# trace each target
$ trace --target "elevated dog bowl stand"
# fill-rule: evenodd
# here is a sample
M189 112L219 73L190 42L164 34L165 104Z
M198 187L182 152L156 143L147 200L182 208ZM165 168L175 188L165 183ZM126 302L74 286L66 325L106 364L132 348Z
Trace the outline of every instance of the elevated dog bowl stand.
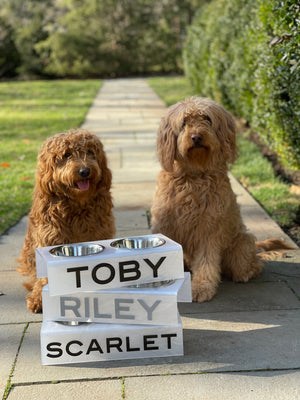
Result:
M183 271L182 247L162 234L129 238L36 248L37 271L38 277L48 277L48 284L43 289L43 322L41 330L41 343L42 365L48 365L139 358L175 356L183 355L183 343L182 326L177 307L177 302L191 302L191 285L190 274Z

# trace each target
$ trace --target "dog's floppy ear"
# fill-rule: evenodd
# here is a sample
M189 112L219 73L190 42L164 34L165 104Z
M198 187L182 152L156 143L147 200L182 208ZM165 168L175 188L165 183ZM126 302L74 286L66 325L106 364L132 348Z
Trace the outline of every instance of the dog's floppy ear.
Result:
M162 118L158 131L157 140L157 150L158 158L163 169L169 172L173 172L173 165L175 158L177 142L177 136L174 131L174 127L172 127L171 122L171 117L172 113L169 111L166 116Z
M220 134L223 139L223 150L227 163L233 163L237 156L236 133L236 126L233 118L230 113L223 109L222 112L222 117L219 129Z
M107 165L107 160L105 155L103 152L102 160L101 165L100 163L102 173L101 184L102 187L106 187L104 188L109 191L111 187L112 179L112 174L110 170Z
M108 167L107 159L103 148L103 145L101 141L97 139L96 138L93 144L96 151L96 155L98 163L100 167L102 175L101 176L101 180L99 183L98 187L104 188L109 191L111 187L112 179L112 175L110 170Z
M233 163L235 160L237 155L236 134L236 128L234 120L230 113L217 103L211 102L211 103L208 109L209 116L212 122L212 126L216 133L221 145L222 152L224 159L227 163Z
M54 156L50 149L52 142L52 138L49 138L44 144L40 150L38 155L38 159L36 177L36 189L48 195L52 194L53 175L54 165L55 161Z

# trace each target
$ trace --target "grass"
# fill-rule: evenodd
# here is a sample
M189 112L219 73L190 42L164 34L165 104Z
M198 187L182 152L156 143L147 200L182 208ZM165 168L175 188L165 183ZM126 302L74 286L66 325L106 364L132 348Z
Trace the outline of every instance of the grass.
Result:
M262 156L258 147L247 139L247 132L238 136L239 156L236 162L232 167L231 172L264 208L269 214L281 227L286 228L293 225L296 218L299 207L299 196L290 192L289 185L281 180L280 178L275 176L274 172L270 163Z
M92 80L78 81L68 80L60 81L51 81L9 82L0 82L0 223L0 234L16 223L30 209L35 173L37 153L43 141L48 137L56 133L77 128L81 125L90 106L101 84L100 80Z
M149 84L161 98L167 106L169 106L175 103L179 100L181 100L187 97L192 96L197 94L189 83L187 79L183 77L160 77L156 78L150 78L147 80Z
M276 177L271 165L262 155L258 147L247 139L247 132L238 134L239 157L233 166L231 172L263 207L269 214L283 229L287 229L295 224L297 213L297 209L299 213L299 196L290 192L289 185L281 181L279 177ZM147 80L150 85L168 106L191 95L197 95L185 77L153 78Z

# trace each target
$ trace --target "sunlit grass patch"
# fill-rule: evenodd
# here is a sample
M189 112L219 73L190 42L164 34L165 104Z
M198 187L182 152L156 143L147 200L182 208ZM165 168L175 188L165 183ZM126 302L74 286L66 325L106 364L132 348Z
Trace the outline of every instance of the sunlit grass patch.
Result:
M179 76L181 77L162 77L150 78L147 80L149 84L155 91L163 100L166 104L168 106L172 105L178 101L197 94L190 84L187 78Z
M239 156L236 162L232 167L231 171L236 178L243 184L252 195L264 208L280 226L285 227L290 225L295 220L300 200L299 196L290 192L290 188L288 184L284 182L278 177L276 177L271 165L261 154L256 145L248 141L246 137L238 136Z

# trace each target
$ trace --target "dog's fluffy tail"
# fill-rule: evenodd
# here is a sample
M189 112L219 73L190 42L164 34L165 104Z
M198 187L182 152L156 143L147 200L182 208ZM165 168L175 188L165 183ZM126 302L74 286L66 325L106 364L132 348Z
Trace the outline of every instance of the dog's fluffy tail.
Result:
M276 258L280 257L282 258L286 256L286 250L292 250L296 248L285 241L278 239L268 239L264 241L255 241L258 257L263 260L273 260Z

